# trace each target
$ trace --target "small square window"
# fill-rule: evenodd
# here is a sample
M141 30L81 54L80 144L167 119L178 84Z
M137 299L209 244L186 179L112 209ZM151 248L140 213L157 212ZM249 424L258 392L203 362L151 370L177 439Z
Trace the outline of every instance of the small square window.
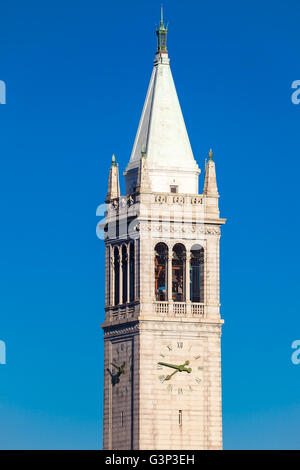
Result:
M174 185L171 185L170 188L170 192L173 193L178 193L178 186Z

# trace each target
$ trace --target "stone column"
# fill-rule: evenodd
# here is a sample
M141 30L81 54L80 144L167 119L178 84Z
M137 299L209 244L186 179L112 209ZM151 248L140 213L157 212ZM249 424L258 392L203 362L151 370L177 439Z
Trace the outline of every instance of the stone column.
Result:
M133 297L135 301L139 299L141 294L140 291L140 272L139 268L140 252L140 244L137 239L134 239L134 289L134 293Z
M155 279L156 271L156 253L154 248L154 250L152 260L152 267L153 279L151 291L153 300L156 301L156 277Z
M127 303L131 302L130 301L130 242L129 244L128 242L126 251L127 255Z
M185 294L186 308L187 314L190 314L191 312L190 290L190 251L188 248L186 252L185 263Z
M114 306L115 302L114 303L115 296L114 298L115 279L115 274L114 255L114 251L111 245L110 247L110 253L109 257L110 265L110 280L111 278L110 287L110 305L113 306Z
M189 302L190 300L190 252L191 251L187 250L185 261L185 298L186 302Z
M123 302L123 287L122 283L123 279L123 271L122 266L123 262L122 257L122 246L123 245L119 246L119 304L122 304Z
M170 302L174 301L172 299L172 252L169 251L167 259L167 293L168 291L167 300Z
M107 245L105 245L105 306L106 308L109 304L110 306L110 297L109 299L110 293L109 283L110 281L110 259L109 246Z

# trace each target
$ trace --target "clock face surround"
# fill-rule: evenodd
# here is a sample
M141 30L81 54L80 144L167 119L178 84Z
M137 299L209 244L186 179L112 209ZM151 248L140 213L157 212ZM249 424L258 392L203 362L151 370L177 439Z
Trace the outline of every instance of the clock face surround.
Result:
M186 394L192 394L200 390L203 380L203 355L200 343L191 343L182 339L177 339L171 341L162 347L157 357L156 365L157 377L163 388L173 397L180 397Z

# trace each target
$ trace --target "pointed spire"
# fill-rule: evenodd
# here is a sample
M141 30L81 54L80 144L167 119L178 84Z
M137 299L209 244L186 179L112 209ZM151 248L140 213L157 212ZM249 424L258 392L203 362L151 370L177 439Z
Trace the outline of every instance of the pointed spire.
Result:
M151 190L148 167L147 162L147 157L145 149L145 147L143 144L141 154L141 158L139 162L138 176L137 181L136 192L142 193L143 192L150 192Z
M219 197L218 193L216 177L215 164L213 160L213 153L212 149L210 149L209 154L209 159L206 163L205 170L205 178L203 194L207 196Z
M114 154L113 153L112 160L112 164L110 168L109 177L108 190L107 195L106 202L110 202L113 199L118 198L120 197L120 193L119 176L118 166L116 162L116 158Z
M150 82L130 160L128 170L138 166L138 162L141 157L142 144L146 146L148 159L149 171L154 167L171 167L199 171L197 164L193 156L186 128L171 71L169 64L169 60L165 44L161 43L162 37L167 32L162 15L159 28L156 31L158 39L158 49Z
M137 184L137 176L142 153L142 146L145 145L147 156L147 163L152 191L169 192L170 188L169 173L173 171L182 192L198 193L198 177L200 170L194 158L181 109L172 75L166 44L167 30L162 13L159 25L156 30L157 40L157 50L154 61L154 65L145 101L130 159L125 171L126 183L126 193L130 193Z

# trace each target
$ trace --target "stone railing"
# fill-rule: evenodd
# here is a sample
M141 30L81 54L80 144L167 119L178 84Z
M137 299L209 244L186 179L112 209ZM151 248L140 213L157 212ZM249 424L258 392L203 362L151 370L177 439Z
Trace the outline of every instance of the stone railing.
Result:
M176 315L186 315L187 312L186 303L179 303L175 302L177 303L173 303L173 314Z
M115 321L126 320L131 320L134 318L134 314L135 310L133 304L124 304L122 305L115 306L111 307L108 307L107 310L110 310L111 314L111 320Z
M182 317L205 318L205 307L203 303L179 302L157 301L153 303L154 311L157 315L161 316L178 317ZM122 305L115 306L111 306L106 308L107 314L113 322L126 321L132 321L137 314L138 316L138 311L135 315L135 310L136 302Z
M191 303L191 305L192 315L199 316L204 316L204 304L196 303Z
M167 302L155 302L155 312L157 313L164 314L168 314L169 312L169 303Z
M194 303L178 302L158 301L154 303L155 313L162 315L180 317L191 316L193 317L204 318L205 309L203 303Z

